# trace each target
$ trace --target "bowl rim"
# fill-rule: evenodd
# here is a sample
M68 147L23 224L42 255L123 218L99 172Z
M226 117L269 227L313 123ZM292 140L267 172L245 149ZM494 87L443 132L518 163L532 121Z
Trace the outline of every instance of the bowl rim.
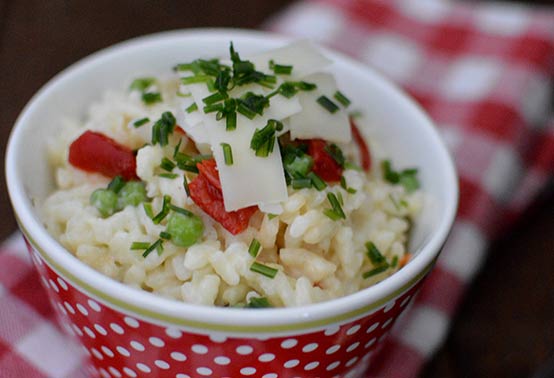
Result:
M403 269L375 285L346 296L319 303L296 307L266 309L255 311L239 309L201 306L164 298L131 287L109 278L85 264L65 249L48 233L38 218L32 214L36 211L25 194L22 178L16 167L17 145L30 114L37 108L39 103L62 83L71 79L90 66L100 64L112 56L122 54L129 50L140 48L165 41L195 38L211 38L224 36L228 40L254 40L260 43L267 42L282 44L296 39L268 32L227 28L199 28L168 31L142 36L118 43L98 51L76 62L54 76L31 98L18 117L10 135L6 155L6 176L9 195L20 229L30 243L51 268L63 277L76 284L77 288L99 302L111 305L130 315L169 324L208 330L243 333L288 331L305 329L349 320L382 306L414 285L431 269L450 231L455 217L458 201L458 186L455 165L434 124L422 108L395 84L362 63L342 54L318 45L326 54L366 73L383 89L391 93L410 111L433 140L446 174L445 180L446 208L437 228L421 250Z

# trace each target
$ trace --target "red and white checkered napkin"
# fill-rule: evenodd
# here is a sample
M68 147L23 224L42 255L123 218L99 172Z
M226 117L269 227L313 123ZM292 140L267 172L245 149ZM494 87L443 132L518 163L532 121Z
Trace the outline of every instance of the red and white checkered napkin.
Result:
M397 326L379 358L379 364L368 373L368 377L406 378L417 376L424 363L443 342L452 316L466 288L483 263L489 242L507 228L530 203L554 173L554 118L551 95L554 88L554 8L531 9L511 4L462 3L439 0L306 0L295 4L266 25L267 29L293 36L310 38L343 52L373 67L408 91L428 112L437 124L455 159L460 177L460 206L456 223L435 269L429 277L412 309Z
M460 175L461 199L457 221L435 269L427 281L411 311L404 317L385 347L378 366L367 377L407 378L416 376L423 364L440 345L446 334L449 322L466 287L484 261L488 243L524 210L554 172L554 118L549 107L554 71L554 7L535 11L511 5L466 5L439 0L312 0L297 3L269 23L268 28L291 35L312 38L366 62L408 90L427 110L440 128L455 158ZM17 236L5 242L0 252L0 378L80 378L81 349L65 338L54 323L52 311L28 259L21 238Z

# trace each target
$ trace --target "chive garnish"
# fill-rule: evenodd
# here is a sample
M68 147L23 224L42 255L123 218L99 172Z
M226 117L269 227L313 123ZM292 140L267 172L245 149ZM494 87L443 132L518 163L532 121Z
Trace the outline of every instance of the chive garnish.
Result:
M331 192L330 191L327 195L328 200L330 203L332 207L332 209L328 209L324 211L324 214L331 218L333 220L337 220L341 218L346 220L346 217L343 211L339 201L335 194Z
M339 110L339 107L331 100L327 97L323 95L322 95L315 101L319 104L329 112L334 113Z
M178 174L172 173L167 173L163 172L165 173L159 173L158 176L164 178L170 179L174 179L178 177Z
M186 209L170 204L167 206L173 211L189 217L194 216L194 213Z
M190 76L181 78L181 83L185 85L193 84L204 83L208 82L211 78L207 75L197 75L193 76Z
M188 184L187 178L186 175L183 175L183 185L186 193L189 198L190 196L190 190Z
M148 105L163 101L162 100L162 95L158 92L144 92L141 97L143 102Z
M133 125L136 129L137 128L149 122L150 121L149 118L146 117L144 118L139 119L134 122L133 121Z
M143 207L145 212L147 216L151 219L154 217L151 203L145 203L147 202L143 203Z
M130 249L133 250L143 250L147 249L150 245L150 243L148 242L133 242L131 245Z
M122 176L118 175L111 180L107 187L107 189L117 193L122 189L125 184L125 181Z
M385 271L389 268L388 265L384 265L375 268L362 274L362 277L365 279L376 275Z
M340 205L343 206L344 206L344 200L341 192L339 190L337 193L337 198L339 202Z
M299 178L297 179L292 179L291 181L291 185L293 189L311 188L312 184L312 180L309 178Z
M276 64L273 60L269 60L269 67L275 74L290 75L292 71L293 67L292 65L288 65Z
M146 258L152 251L157 250L159 256L160 255L161 255L163 251L163 241L162 239L158 239L147 248L142 255L142 256Z
M145 77L143 78L138 78L134 80L133 81L130 85L129 89L132 90L137 90L141 92L145 92L148 88L156 83L156 79L152 77Z
M191 113L198 110L198 107L196 103L193 103L185 109L186 112L190 114Z
M204 98L201 100L205 103L203 104L209 105L214 104L221 101L225 100L227 98L227 94L222 94L221 92L217 92Z
M169 134L173 133L176 124L176 120L174 116L171 112L167 111L162 114L160 119L156 121L152 128L152 135L151 142L153 146L158 143L162 146L168 145L168 138Z
M249 308L267 308L272 307L267 298L265 297L251 297L247 305L244 307Z
M369 241L365 244L367 252L367 255L372 263L375 265L387 264L388 265L385 258L378 249L373 242Z
M267 215L269 220L271 220L278 216L279 215L275 214L268 213Z
M326 188L328 186L327 185L323 179L322 179L316 174L313 171L309 173L308 172L307 176L311 181L314 187L319 191L320 191Z
M165 170L169 172L170 172L175 168L176 164L168 158L164 157L161 162L160 167Z
M269 278L274 278L278 272L278 270L274 268L268 266L257 262L253 262L250 268L251 271L261 274Z
M344 167L345 163L345 159L342 151L335 143L325 146L324 150L328 153L339 166Z
M400 184L405 188L408 193L412 192L418 189L420 185L418 178L416 177L418 172L417 169L405 169L399 172L393 169L389 160L383 160L381 165L383 172L383 178L390 183L395 184Z
M254 150L256 155L262 157L266 157L273 151L275 140L275 134L276 130L282 130L283 126L281 122L270 118L265 126L261 129L256 129L251 139L250 148Z
M232 165L233 165L233 157L232 150L231 146L227 143L221 143L221 146L223 150L224 160L225 164L229 166Z
M180 149L181 144L183 139L179 139L179 141L178 143L175 147L173 153L173 158L175 158L175 157L179 151Z
M167 233L169 232L162 231L159 233L159 237L162 239L166 240L170 240L171 238L171 234Z
M396 268L398 264L398 260L399 260L397 255L395 255L392 259L390 265L392 268Z
M347 107L351 104L351 102L344 94L339 91L336 91L334 95L334 98L346 108Z
M256 258L260 250L261 246L260 242L256 239L252 239L248 251L251 256L255 258Z
M171 196L167 195L164 195L163 199L162 208L159 213L155 215L152 219L152 220L154 224L158 224L168 215L169 211L169 207L171 200Z

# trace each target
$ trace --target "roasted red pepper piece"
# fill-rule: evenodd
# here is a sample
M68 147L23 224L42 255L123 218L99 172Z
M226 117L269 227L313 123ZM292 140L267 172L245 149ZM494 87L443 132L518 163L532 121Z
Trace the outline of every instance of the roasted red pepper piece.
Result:
M368 172L371 167L371 156L367 145L364 138L357 127L353 119L350 118L351 129L354 140L358 146L360 154L360 158L361 164L363 169Z
M239 234L247 228L251 217L257 211L257 207L253 206L229 212L225 210L221 186L216 168L215 160L209 159L198 163L199 174L189 184L189 190L192 200L204 211L211 217L218 222L227 230L234 235ZM212 182L216 180L216 185Z
M207 159L200 162L196 164L199 171L199 174L203 175L207 179L211 185L215 187L221 191L221 185L218 172L216 167L216 163L214 159Z
M111 178L120 175L126 180L138 179L136 172L136 160L133 151L127 147L120 144L114 140L98 132L87 130L70 145L68 161L74 166L86 171L99 173Z
M330 182L336 182L340 181L343 169L326 150L327 143L320 139L313 139L308 141L308 154L314 159L314 164L311 170L325 181Z

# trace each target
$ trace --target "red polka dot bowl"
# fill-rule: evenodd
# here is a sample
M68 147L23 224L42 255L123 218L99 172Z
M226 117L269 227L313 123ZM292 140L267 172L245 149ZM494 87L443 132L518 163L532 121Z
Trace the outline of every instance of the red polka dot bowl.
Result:
M418 166L426 200L423 210L414 225L410 243L414 256L406 266L394 275L367 289L345 297L319 304L293 308L252 310L205 307L181 303L152 295L107 278L78 260L47 233L40 219L39 204L53 189L53 175L46 158L46 137L58 133L61 118L82 116L86 107L107 89L121 87L124 78L131 78L142 72L165 72L177 62L225 54L230 40L244 55L283 45L286 39L261 32L216 29L171 32L140 38L111 47L82 60L55 77L37 93L22 112L11 135L6 160L6 168L9 193L21 229L28 243L30 253L62 327L79 341L88 356L90 377L161 377L165 378L240 377L274 378L313 377L361 377L398 316L405 311L437 257L452 224L457 204L457 183L452 161L430 120L407 96L372 70L339 54L323 50L335 62L332 68L340 85L357 104L364 104L364 112L372 125L386 125L372 130L387 154L401 165Z

